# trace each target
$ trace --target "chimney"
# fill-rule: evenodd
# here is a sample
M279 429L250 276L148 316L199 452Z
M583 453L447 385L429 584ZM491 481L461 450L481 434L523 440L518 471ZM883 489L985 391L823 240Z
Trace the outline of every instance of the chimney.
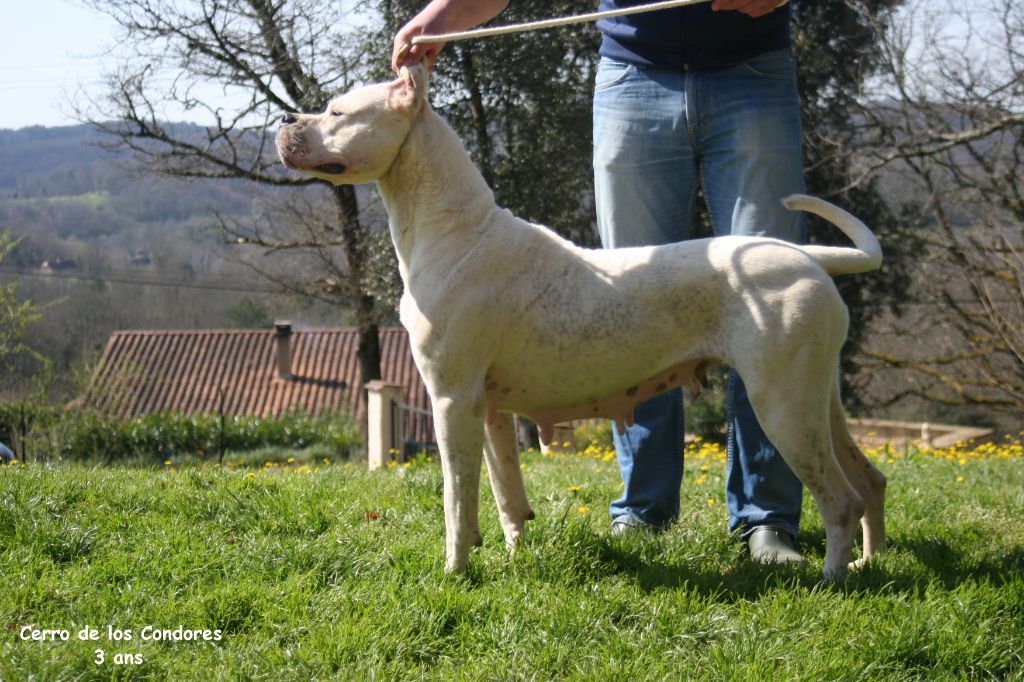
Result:
M274 323L275 329L276 370L277 379L285 381L293 378L292 373L292 326L290 321L280 321Z

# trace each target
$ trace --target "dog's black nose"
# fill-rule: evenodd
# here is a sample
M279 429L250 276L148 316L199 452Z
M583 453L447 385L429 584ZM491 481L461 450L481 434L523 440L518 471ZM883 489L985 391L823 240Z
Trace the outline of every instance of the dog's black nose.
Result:
M288 125L296 123L298 120L296 114L290 113L286 113L282 119L282 125Z

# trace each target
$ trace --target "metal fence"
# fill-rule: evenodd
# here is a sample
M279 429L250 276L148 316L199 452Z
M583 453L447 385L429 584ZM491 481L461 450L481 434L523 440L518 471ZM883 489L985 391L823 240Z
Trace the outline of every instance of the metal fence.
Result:
M421 453L436 454L438 450L437 442L425 439L424 435L433 433L433 416L430 410L415 407L407 403L396 401L391 401L391 438L392 448L397 451L396 456L398 462L403 463L412 459Z

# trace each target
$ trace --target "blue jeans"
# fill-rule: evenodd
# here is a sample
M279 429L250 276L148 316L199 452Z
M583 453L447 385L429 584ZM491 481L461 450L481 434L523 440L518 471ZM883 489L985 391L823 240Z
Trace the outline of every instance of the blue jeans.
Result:
M689 238L698 180L703 190L715 234L764 235L799 242L806 240L802 215L782 208L780 198L803 190L800 115L793 58L789 50L766 53L736 65L706 72L690 72L640 67L603 60L598 69L594 97L594 166L598 227L604 248L671 243ZM731 531L769 525L797 534L803 486L764 435L754 415L741 379L732 371L727 397L728 429L726 492ZM614 439L624 485L623 496L611 504L611 517L630 516L657 527L678 518L684 442L682 393L675 389L638 406L634 425Z

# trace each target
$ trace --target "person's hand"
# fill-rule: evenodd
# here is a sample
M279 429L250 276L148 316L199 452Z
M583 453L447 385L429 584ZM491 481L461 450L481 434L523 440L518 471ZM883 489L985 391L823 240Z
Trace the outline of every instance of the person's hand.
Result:
M397 73L400 67L414 65L425 60L427 64L428 70L432 71L438 55L444 46L444 42L412 44L412 40L415 36L442 33L443 29L434 28L432 18L422 13L414 17L397 32L394 39L391 67Z
M712 7L713 11L731 10L738 11L751 17L755 18L763 16L786 4L787 0L714 0Z
M397 32L393 43L392 68L397 72L403 66L409 66L426 61L429 70L432 70L438 55L444 46L445 42L437 42L412 45L412 38L421 35L436 35L465 30L495 18L507 5L510 0L433 0Z

